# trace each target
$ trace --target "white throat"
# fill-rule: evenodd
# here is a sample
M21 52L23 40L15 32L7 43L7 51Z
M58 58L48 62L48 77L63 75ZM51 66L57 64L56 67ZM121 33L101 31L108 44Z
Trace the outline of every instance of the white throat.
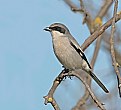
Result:
M53 31L51 32L53 39L61 36L64 36L64 34L57 31Z

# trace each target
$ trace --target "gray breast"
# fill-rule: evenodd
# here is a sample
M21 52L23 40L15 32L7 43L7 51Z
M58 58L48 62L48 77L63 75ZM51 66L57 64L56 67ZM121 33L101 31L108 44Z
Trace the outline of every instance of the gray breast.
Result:
M60 37L53 39L53 46L54 52L56 56L62 65L67 69L81 69L82 67L82 58L81 57L74 49L70 44L69 39L68 41L68 37Z

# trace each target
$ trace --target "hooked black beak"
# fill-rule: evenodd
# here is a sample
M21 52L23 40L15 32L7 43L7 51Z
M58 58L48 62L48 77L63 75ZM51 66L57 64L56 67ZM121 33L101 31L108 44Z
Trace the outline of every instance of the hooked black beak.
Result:
M51 29L48 27L47 27L44 29L43 30L51 32Z

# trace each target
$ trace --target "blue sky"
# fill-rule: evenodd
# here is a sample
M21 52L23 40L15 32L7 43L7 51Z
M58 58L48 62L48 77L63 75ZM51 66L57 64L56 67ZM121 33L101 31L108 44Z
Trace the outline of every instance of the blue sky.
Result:
M82 18L79 14L75 14L69 10L69 9L62 1L58 0L53 0L49 3L48 0L6 0L1 0L0 3L0 110L9 110L7 109L14 110L50 110L53 108L49 105L45 106L43 103L44 101L43 96L46 95L54 79L61 70L61 66L55 57L53 53L52 47L51 38L50 34L43 31L44 28L52 23L56 22L60 22L66 24L76 38L81 45L87 36L88 38L89 33L86 25L82 25ZM101 60L100 63L96 65L97 69L101 63L105 64L105 68L108 68L107 63L103 63ZM63 85L68 85L72 83L72 81L68 80L67 83L63 83ZM91 53L90 55L87 50L87 55L89 60L91 57ZM64 89L62 93L64 93L68 90ZM74 82L73 86L76 90L75 83ZM58 93L54 96L58 98ZM102 80L105 82L107 80ZM68 103L73 103L72 101ZM108 56L103 55L106 57ZM104 68L99 68L102 69ZM101 74L100 77L101 79ZM77 98L78 100L78 95Z

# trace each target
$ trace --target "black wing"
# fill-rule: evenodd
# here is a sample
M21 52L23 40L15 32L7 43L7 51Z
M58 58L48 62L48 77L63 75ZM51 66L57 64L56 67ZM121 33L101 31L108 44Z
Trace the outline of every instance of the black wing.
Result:
M71 47L72 46L82 58L83 59L85 60L91 70L91 67L83 51L75 46L70 40Z

